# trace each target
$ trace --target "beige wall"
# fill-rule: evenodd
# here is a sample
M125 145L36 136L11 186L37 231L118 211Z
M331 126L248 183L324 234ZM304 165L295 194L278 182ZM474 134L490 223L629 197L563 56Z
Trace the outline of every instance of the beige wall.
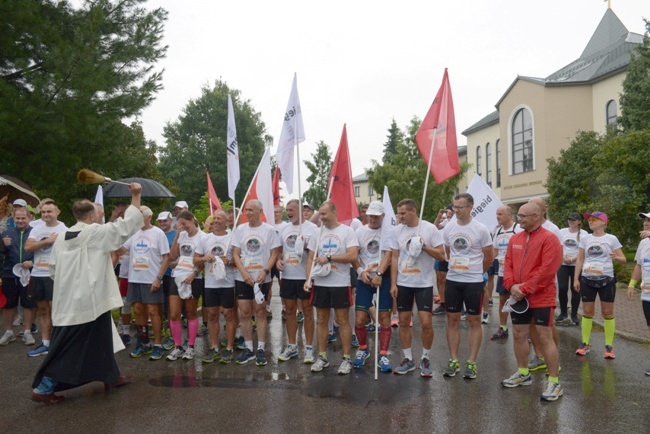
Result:
M622 84L626 74L623 72L592 85L593 115L593 130L602 134L606 132L606 104L612 99L616 101L617 105L617 116L621 116L620 103L620 95L623 91Z
M459 191L462 192L466 191L466 188L473 177L474 173L477 173L477 154L476 150L479 145L481 148L481 175L484 180L491 181L492 187L498 195L501 190L496 188L497 171L496 158L496 143L499 138L499 124L494 124L478 131L467 138L467 149L466 160L471 165L464 178L463 182L459 183ZM491 150L492 172L491 180L486 179L487 174L486 167L486 144L490 143ZM505 168L501 165L502 175L503 182L503 173ZM501 146L501 153L504 153L503 143Z
M367 204L374 200L378 200L377 192L373 191L372 197L368 194L370 185L368 181L354 182L355 198L357 204ZM359 196L356 195L357 187L359 187Z

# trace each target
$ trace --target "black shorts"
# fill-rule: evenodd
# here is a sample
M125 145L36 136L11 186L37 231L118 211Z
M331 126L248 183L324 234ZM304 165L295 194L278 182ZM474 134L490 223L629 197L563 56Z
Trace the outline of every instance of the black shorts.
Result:
M511 319L513 324L520 325L529 325L534 319L534 324L541 326L552 327L554 323L554 318L553 313L555 309L552 307L545 307L541 308L529 308L526 312L519 314L511 312Z
M208 308L217 307L221 307L225 309L230 309L235 307L236 300L235 293L235 287L231 288L205 288L204 291L203 300L204 306Z
M345 287L338 287L312 286L312 287L312 305L317 308L330 308L339 309L348 308L353 305L353 294L351 286Z
M29 309L37 307L37 303L28 297L28 287L23 287L18 278L6 277L8 278L2 278L2 290L7 300L3 309L12 309L18 306L18 303L20 299L20 305L24 308Z
M597 294L601 302L609 302L613 303L615 300L616 286L616 282L615 278L611 278L609 277L598 280L589 279L584 276L580 276L580 295L583 302L595 302Z
M278 278L276 279L280 280L280 273L276 266L275 265L271 268L270 273L271 271L271 280L273 280L273 278Z
M203 293L204 280L195 278L191 283L192 291L192 298L198 299ZM178 287L174 278L172 278L171 284L169 290L169 296L179 296Z
M351 287L356 289L357 285L358 276L356 270L352 267L350 267L350 271Z
M488 269L487 272L488 276L491 276L498 275L499 269L499 263L498 259L494 259L493 263L492 264Z
M396 302L398 312L412 312L414 299L419 312L432 312L433 304L433 286L429 287L417 288L398 285L398 293Z
M284 299L289 299L294 300L298 299L305 300L309 300L311 296L311 293L304 290L304 286L305 280L282 279L280 287L280 297Z
M650 302L648 301L642 301L643 310L646 320L648 326L650 327Z
M165 299L170 296L170 290L172 283L173 279L174 280L171 276L172 275L164 275L163 278L162 284L161 284L163 292Z
M444 273L448 272L448 261L445 261L435 260L434 265L434 269L435 271L444 272Z
M482 311L482 300L484 293L483 289L484 287L483 282L459 282L447 280L445 287L445 294L446 312L455 313L460 313L464 303L467 315L480 315Z
M255 300L254 287L249 285L244 282L235 280L236 295L239 300ZM264 295L265 299L268 299L269 291L272 282L260 284L260 290Z
M52 301L53 297L53 280L49 277L33 277L33 275L30 279L28 294L28 297L36 302L41 301Z
M496 289L495 287L497 293L501 295L509 296L509 291L503 286L503 282L504 280L502 276L497 277Z

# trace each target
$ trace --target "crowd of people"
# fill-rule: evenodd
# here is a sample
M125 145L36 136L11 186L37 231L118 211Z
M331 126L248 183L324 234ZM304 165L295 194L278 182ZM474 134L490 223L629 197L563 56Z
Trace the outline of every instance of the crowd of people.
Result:
M398 225L386 229L384 204L370 202L350 225L340 223L334 202L326 201L317 208L295 199L275 208L274 217L265 223L262 203L253 199L243 206L247 222L239 225L238 210L218 211L200 224L183 200L176 202L172 212L161 211L155 220L153 210L140 204L140 185L131 184L132 204L118 203L105 225L103 207L81 199L71 208L77 224L69 228L58 220L59 210L55 200L45 199L39 204L40 218L35 221L22 199L15 200L2 220L2 289L7 301L2 311L5 330L0 346L16 341L12 327L18 326L29 357L46 356L34 380L32 400L52 405L65 399L53 392L100 380L109 389L128 383L130 377L120 375L113 353L128 346L132 358L191 360L199 356L204 363L267 365L270 356L266 347L273 282L277 277L287 344L277 356L279 362L301 359L315 374L329 368L328 344L340 338L343 352L337 373L345 376L371 358L381 372L404 375L418 369L423 378L433 377L430 354L434 338L432 314L445 314L449 361L442 376L475 379L479 373L477 362L494 289L498 294L498 329L491 340L509 339L509 316L518 371L500 383L507 389L532 384L531 371L547 370L548 379L541 400L556 401L561 395L557 324L582 326L582 342L575 353L582 358L591 352L591 333L596 301L599 297L605 332L604 359L614 359L616 281L613 264L626 262L619 239L606 232L608 217L604 212L570 213L562 231L547 218L545 200L535 197L515 211L503 205L496 212L497 226L490 229L473 217L474 198L468 193L460 194L430 222L419 219L417 202L407 198L396 203ZM643 309L650 327L650 213L641 215L644 227L627 296L633 300L637 283L641 282ZM392 362L388 352L393 327L398 330L402 356ZM418 363L412 349L413 315L420 330L422 350ZM468 320L467 361L462 365L460 321ZM377 357L371 357L367 331L378 328ZM209 345L204 355L195 352L196 339L207 334ZM118 308L120 316L118 331L110 313ZM303 324L303 349L298 348L299 324ZM221 316L225 324L225 337L220 340ZM581 228L583 218L588 222L591 234ZM41 342L37 347L34 334L41 332ZM583 315L577 315L581 300ZM559 298L559 315L554 314Z

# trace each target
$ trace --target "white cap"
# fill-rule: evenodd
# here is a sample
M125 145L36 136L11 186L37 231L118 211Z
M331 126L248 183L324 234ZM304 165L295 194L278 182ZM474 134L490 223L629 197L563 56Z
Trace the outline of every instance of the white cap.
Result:
M314 211L315 211L315 210L314 206L313 206L307 202L303 202L303 208L306 207Z
M650 218L650 212L648 213L638 213L639 218L643 219L646 218Z
M14 200L13 205L15 206L19 206L26 207L27 205L26 201L23 199L19 199L21 198Z
M172 219L173 217L171 213L172 212L166 211L162 211L164 212L160 212L157 218L157 220L163 220Z
M324 277L330 274L331 270L331 265L329 262L323 265L319 264L316 264L313 269L312 274L313 277Z
M185 201L177 201L174 206L174 208L189 208L187 202Z
M380 216L380 215L384 214L384 206L382 202L376 201L372 201L368 206L368 208L366 212L366 215Z

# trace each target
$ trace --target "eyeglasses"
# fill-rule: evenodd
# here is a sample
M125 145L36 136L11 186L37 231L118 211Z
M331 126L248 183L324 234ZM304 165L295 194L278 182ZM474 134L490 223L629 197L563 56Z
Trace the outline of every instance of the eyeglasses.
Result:
M532 214L517 214L517 218L519 219L523 219L528 217L537 215L539 214L534 213Z
M466 208L469 208L469 206L452 206L452 209L455 211Z
M603 221L598 218L594 217L590 217L588 220L588 222L594 222Z

